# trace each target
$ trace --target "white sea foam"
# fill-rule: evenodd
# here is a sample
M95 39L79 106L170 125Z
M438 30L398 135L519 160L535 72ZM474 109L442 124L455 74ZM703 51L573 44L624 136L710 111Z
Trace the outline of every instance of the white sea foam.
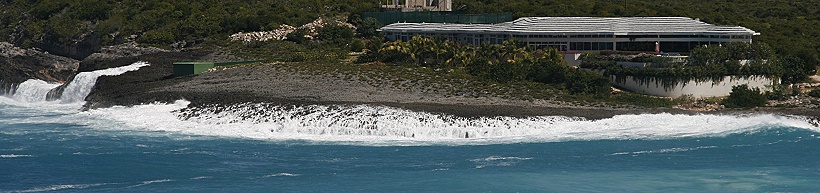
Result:
M0 119L0 123L69 123L83 125L92 120L71 120L67 121L63 115L73 115L77 113L82 104L83 100L95 83L98 76L110 76L119 75L129 71L133 71L145 66L149 65L144 62L137 62L130 65L120 67L81 73L71 82L67 85L64 93L60 101L47 101L47 96L49 91L60 85L34 79L28 80L12 88L13 92L0 96L0 105L4 113L17 116Z
M46 187L41 187L35 188L19 191L13 191L16 192L39 192L54 191L68 189L84 189L97 186L109 185L111 183L99 183L97 184L75 184L57 185L53 185Z
M489 156L491 157L474 159L470 160L471 161L476 163L479 164L474 167L477 169L479 169L484 168L490 166L512 166L522 161L529 160L533 158L510 157L494 156Z
M34 157L31 155L24 155L12 154L8 154L6 155L0 155L0 158L13 158L30 157Z
M699 146L701 147L685 148L687 147L673 148L668 148L656 150L650 150L631 152L621 152L610 154L611 155L628 155L649 154L670 153L672 153L690 151L698 150L703 149L707 149L718 148L718 146Z
M210 176L198 176L197 177L189 178L192 180L196 180L205 179L214 178Z
M76 75L72 81L66 85L66 87L60 99L60 103L75 103L82 102L89 93L95 84L98 77L103 76L113 76L122 74L126 72L138 70L139 68L150 65L145 62L136 62L131 65L88 72L82 72ZM32 103L45 102L49 91L61 85L57 83L50 83L40 80L34 79L30 79L14 87L12 96L5 96L15 101L10 101L6 99L0 100L3 104L9 104L21 106L30 106L24 103Z
M148 65L142 61L132 65L80 74L67 86L60 102L72 104L48 103L38 107L36 111L16 108L23 114L32 114L28 117L7 119L0 121L9 123L30 122L64 123L82 125L105 130L128 130L184 134L188 137L195 136L233 137L266 140L306 140L313 143L324 143L366 145L419 145L442 144L447 145L600 140L663 139L689 137L720 136L736 133L750 132L773 127L785 127L809 129L820 133L816 126L798 117L787 117L763 114L742 116L722 115L680 115L664 114L620 115L606 119L590 121L580 118L557 116L540 116L523 118L497 117L465 118L412 111L389 107L364 105L349 106L335 105L280 106L261 103L251 103L228 106L188 107L190 102L181 100L171 104L149 104L130 107L116 107L77 112L78 103L70 103L84 99L99 76L116 75L135 70ZM22 93L44 93L36 90L54 86L43 82L31 81ZM62 116L38 116L39 109L52 110L57 109ZM0 97L2 103L10 102L4 97ZM66 105L70 106L71 111L66 112Z
M233 107L187 108L189 102L180 100L172 104L153 104L92 110L79 114L119 123L112 126L108 123L101 123L92 127L112 129L131 129L149 131L161 131L197 135L246 138L268 140L305 140L321 143L327 142L362 145L487 144L500 143L602 140L661 139L692 137L722 136L737 133L750 132L773 127L785 127L809 129L818 133L819 129L800 119L766 114L740 116L726 115L682 115L664 114L620 115L607 119L591 121L582 119L557 116L549 116L522 118L502 117L464 118L411 111L388 107L360 105L356 106L319 106L285 107L260 104L247 104Z
M278 174L273 174L262 176L261 178L278 177L283 177L281 176L290 177L299 176L299 174L283 173L276 173Z
M139 68L150 65L146 62L136 62L131 65L88 72L82 72L76 75L72 81L72 82L67 85L60 99L61 103L74 103L84 101L85 97L88 95L95 84L98 77L103 76L113 76L122 74L126 72L138 70Z
M494 156L490 156L490 157L478 159L476 159L470 160L476 162L486 161L511 160L529 160L533 158L510 157Z
M34 102L41 102L45 101L49 91L61 85L62 84L56 83L49 83L42 80L34 79L30 79L18 85L14 93L11 98L19 101L31 103Z
M168 179L163 179L161 180L156 180L144 181L139 184L127 187L125 188L132 188L137 187L144 186L156 183L160 183L169 182L175 181L176 180Z

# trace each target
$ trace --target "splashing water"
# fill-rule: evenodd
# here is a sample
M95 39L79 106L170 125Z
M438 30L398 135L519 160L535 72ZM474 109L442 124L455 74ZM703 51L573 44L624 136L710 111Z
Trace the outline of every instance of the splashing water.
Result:
M90 72L82 72L76 75L73 81L67 85L60 100L61 103L74 103L83 101L87 95L88 95L95 84L98 77L103 76L111 76L120 75L126 72L138 70L139 68L150 65L145 62L136 62L131 65L94 71Z
M94 71L90 72L82 72L76 75L72 81L66 85L66 87L59 102L65 104L82 102L94 86L98 77L103 76L113 76L120 75L126 72L135 71L144 66L149 66L149 64L145 62L137 62L130 65ZM4 95L21 102L28 103L41 102L45 102L50 91L62 85L61 84L51 83L36 79L31 79L17 85L13 85Z
M171 104L150 104L131 107L116 107L82 112L84 116L97 117L122 123L127 128L136 128L140 130L173 132L198 135L260 139L328 141L367 145L481 144L607 140L627 140L640 139L659 140L675 138L721 136L732 134L758 131L773 127L788 127L803 128L817 132L820 130L803 120L775 115L753 115L737 116L715 115L685 115L661 114L621 115L606 119L592 121L579 118L556 116L542 116L521 118L509 117L489 117L467 118L411 111L389 107L361 105L351 106L332 106L312 105L291 107L254 103L225 106L188 107L189 102L181 100Z
M18 85L16 91L12 94L12 98L20 101L29 103L46 101L47 94L53 89L61 85L60 84L50 83L46 82L42 80L34 79L30 79Z

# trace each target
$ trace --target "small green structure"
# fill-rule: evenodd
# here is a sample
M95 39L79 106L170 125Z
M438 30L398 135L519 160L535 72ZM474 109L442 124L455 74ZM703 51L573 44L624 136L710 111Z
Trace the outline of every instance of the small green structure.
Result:
M222 62L177 62L173 63L173 69L174 77L176 77L194 74L199 74L206 71L211 68L219 66L227 66L239 64L244 64L260 62L264 60L254 60L252 61L244 61Z

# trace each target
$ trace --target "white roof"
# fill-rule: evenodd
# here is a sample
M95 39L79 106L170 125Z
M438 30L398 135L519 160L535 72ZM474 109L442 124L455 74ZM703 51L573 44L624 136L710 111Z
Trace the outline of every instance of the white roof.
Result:
M514 21L495 24L458 24L436 23L395 23L382 27L381 31L394 32L418 32L422 33L437 32L475 32L509 34L613 34L619 35L636 34L713 34L740 35L758 35L755 31L739 26L717 26L686 17L618 17L614 18L596 17L524 17Z

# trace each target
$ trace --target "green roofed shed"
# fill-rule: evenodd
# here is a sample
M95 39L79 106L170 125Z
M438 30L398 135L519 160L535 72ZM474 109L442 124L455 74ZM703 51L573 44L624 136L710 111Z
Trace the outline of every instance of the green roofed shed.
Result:
M198 74L206 71L211 68L218 66L227 66L239 64L246 64L251 63L262 62L262 60L254 60L252 61L244 61L222 62L177 62L173 63L173 69L174 77L176 77L194 74Z

